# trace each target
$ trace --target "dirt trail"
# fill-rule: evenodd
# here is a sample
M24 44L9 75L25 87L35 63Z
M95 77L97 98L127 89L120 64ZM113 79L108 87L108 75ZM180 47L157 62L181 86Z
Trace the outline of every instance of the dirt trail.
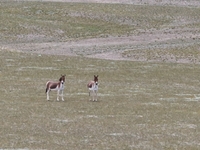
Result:
M2 45L3 49L11 49L26 52L32 52L42 54L60 55L73 56L80 56L96 58L102 59L119 60L130 60L135 61L134 57L130 58L124 57L123 58L122 53L127 50L150 49L158 48L161 49L167 49L175 47L184 47L196 44L200 44L200 29L185 28L181 29L180 28L176 29L171 29L167 29L157 30L141 31L137 31L138 33L134 35L129 36L115 37L99 38L79 40L66 42L60 42L54 43L56 42L44 43L30 43L10 44L6 44ZM132 3L137 4L162 4L162 5L166 4L170 4L182 6L185 5L189 6L193 6L200 7L200 1L193 1L169 0L171 1L165 0L149 0L151 1L143 0L137 0L133 2L132 0L124 0L123 3L132 4ZM74 0L41 0L44 1L51 1L74 2L79 2L112 3L121 3L120 0Z
M114 37L100 38L88 39L66 42L61 42L39 43L28 43L8 45L4 45L4 48L9 49L14 49L19 51L28 52L32 52L42 54L62 55L75 56L81 56L97 58L101 59L122 60L135 60L132 58L128 58L122 57L121 53L126 50L150 49L157 48L164 49L176 47L183 47L195 44L200 44L200 34L195 34L190 30L176 30L178 31L173 30L159 31L155 30L155 31L140 32L140 34L134 36Z

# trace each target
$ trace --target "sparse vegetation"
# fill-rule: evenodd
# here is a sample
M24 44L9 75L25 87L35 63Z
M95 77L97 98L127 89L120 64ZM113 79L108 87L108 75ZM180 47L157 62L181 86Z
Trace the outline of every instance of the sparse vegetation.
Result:
M200 63L200 52L199 45L191 45L193 46L180 47L176 47L168 49L148 49L130 50L126 50L122 52L122 56L132 60L139 61L148 61L167 62L171 62L176 63L174 62L185 63Z
M199 126L199 90L199 65L193 65L174 64L154 63L147 63L120 61L106 61L76 57L50 56L12 52L0 50L1 71L0 69L1 83L0 95L1 97L1 107L0 112L2 120L1 129L1 148L5 148L58 149L147 149L150 147L153 149L176 149L174 148L198 149L200 137ZM52 92L51 101L47 103L45 92L45 84L47 80L52 79L57 80L61 73L66 73L65 102L56 102L56 93ZM93 74L99 74L100 83L99 96L99 102L89 102L86 84L93 76Z
M197 25L199 28L199 19L200 9L196 8L175 7L169 6L134 6L136 5L106 4L63 3L47 2L27 2L21 1L16 2L4 1L0 3L0 10L1 18L0 22L1 26L0 28L1 36L0 41L21 42L50 42L67 41L73 39L83 38L100 37L114 36L138 34L138 30L148 30L153 28L158 29L169 27L174 28L181 25L183 27L185 26L193 28ZM183 20L188 20L183 24L179 24Z
M7 1L0 1L0 114L1 118L0 133L0 149L79 149L83 150L104 149L117 149L121 150L148 149L160 150L177 149L185 149L190 150L199 149L200 133L199 119L200 113L199 105L200 97L199 74L200 70L199 63L200 59L199 48L199 8L164 6L105 4L64 3L42 2ZM37 54L31 53L43 48L49 51L57 47L57 43L80 39L96 38L100 37L141 35L145 33L158 32L165 34L172 32L182 33L192 31L193 37L186 37L184 41L180 35L176 40L159 40L148 44L136 44L106 45L83 47L73 47L69 50L79 56L45 55L41 51ZM60 74L66 74L65 93L64 91L65 102L56 102L56 92L51 92L50 102L46 101L45 85L48 80L58 80ZM92 79L94 74L99 74L99 102L89 102L88 91L86 87L87 82ZM105 52L116 52L127 60L138 60L134 61L119 61L89 58L84 57L92 54L107 53ZM28 43L30 47L21 50L19 44L24 45ZM187 39L192 40L189 44L185 43ZM46 43L39 47L36 43ZM188 60L184 65L181 59ZM167 41L169 46L165 47ZM16 52L16 50L26 52Z

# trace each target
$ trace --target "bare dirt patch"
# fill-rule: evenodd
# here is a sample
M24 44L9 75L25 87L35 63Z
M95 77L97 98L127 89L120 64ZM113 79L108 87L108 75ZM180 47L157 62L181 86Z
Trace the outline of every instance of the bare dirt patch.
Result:
M24 43L10 44L5 43L1 44L3 49L9 49L16 50L24 52L32 52L40 54L62 55L71 56L82 56L86 57L103 59L118 60L143 61L162 61L169 62L190 63L194 63L194 61L188 60L187 56L177 60L175 55L170 57L173 59L169 59L169 55L162 53L162 56L156 59L148 59L146 56L133 52L139 50L154 50L152 49L167 50L173 48L186 48L195 46L195 50L199 50L198 46L200 43L200 35L199 33L200 29L198 26L193 28L188 25L199 23L198 20L183 19L179 19L168 26L157 29L152 29L142 30L138 29L134 31L134 34L128 35L123 35L116 37L107 35L109 36L103 38L81 39L71 41L63 42L31 42ZM85 0L87 1L79 0L43 0L41 1L64 2L70 2L93 3L119 3L139 5L167 5L178 7L200 7L200 1L181 1L169 0L171 1L163 0L153 0L149 1L145 0L140 0L136 1L126 0L122 2L118 0ZM40 37L33 35L29 35L26 40L35 39L40 39ZM195 63L200 63L200 56L197 56Z
M127 50L132 51L136 50L153 49L157 49L164 50L172 48L182 48L186 47L200 44L200 36L197 31L199 29L193 31L184 29L180 30L166 30L168 29L160 31L145 31L140 33L136 36L113 37L88 39L66 42L62 42L40 43L35 43L11 44L3 46L6 49L13 49L24 52L32 52L40 54L62 55L71 56L81 56L95 58L103 59L118 60L143 61L153 61L155 60L148 60L142 56L135 57L131 57L128 55L123 55ZM163 61L163 60L168 61L167 56L164 55L155 61ZM183 58L180 62L185 63L191 63L191 61L188 61L187 58ZM177 62L177 59L170 59L169 62ZM199 61L195 63L199 63Z

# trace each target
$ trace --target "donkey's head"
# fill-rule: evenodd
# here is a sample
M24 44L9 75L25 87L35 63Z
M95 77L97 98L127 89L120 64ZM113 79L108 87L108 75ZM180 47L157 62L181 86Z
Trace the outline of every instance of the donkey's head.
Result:
M65 81L65 76L67 75L61 75L60 79L59 80L63 85Z
M98 85L98 75L96 76L95 74L94 77L94 81L96 85Z

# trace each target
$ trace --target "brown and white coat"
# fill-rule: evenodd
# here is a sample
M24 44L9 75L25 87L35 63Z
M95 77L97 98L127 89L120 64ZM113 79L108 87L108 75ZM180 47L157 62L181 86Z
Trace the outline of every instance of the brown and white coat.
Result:
M97 96L98 88L98 75L96 76L95 74L94 76L94 80L90 81L87 85L89 92L89 98L90 96L90 92L94 93L93 94L93 101L97 101Z
M49 92L52 90L56 90L57 92L57 101L59 101L59 96L63 97L62 98L62 101L64 101L63 94L64 87L65 77L67 75L61 75L60 80L59 78L59 82L55 82L49 81L46 83L46 89L47 99L49 102Z

